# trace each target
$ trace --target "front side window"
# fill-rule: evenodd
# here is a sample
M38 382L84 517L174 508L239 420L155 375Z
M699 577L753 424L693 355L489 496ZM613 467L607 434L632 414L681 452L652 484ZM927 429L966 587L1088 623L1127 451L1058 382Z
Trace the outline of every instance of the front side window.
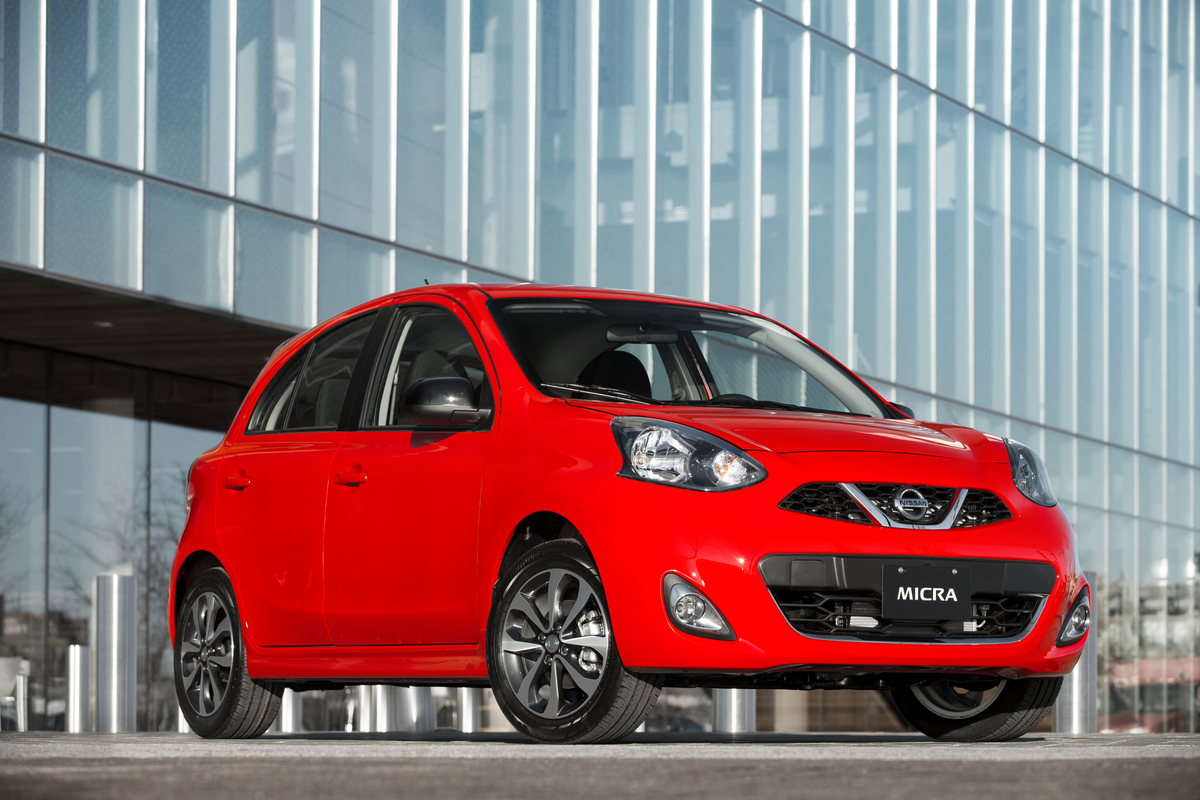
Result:
M337 428L354 370L376 316L375 311L352 319L323 334L294 356L276 375L261 396L253 413L247 431L251 433L278 432L288 430L333 430Z
M787 329L763 318L712 309L639 301L568 298L513 298L488 303L511 348L530 380L550 396L631 403L766 408L884 417L890 413L857 377Z
M412 428L417 424L406 415L405 400L413 386L424 379L455 377L467 379L471 385L477 408L490 409L494 402L491 388L478 351L464 326L455 315L444 309L432 306L401 308L394 318L377 363L376 373L365 410L363 428Z

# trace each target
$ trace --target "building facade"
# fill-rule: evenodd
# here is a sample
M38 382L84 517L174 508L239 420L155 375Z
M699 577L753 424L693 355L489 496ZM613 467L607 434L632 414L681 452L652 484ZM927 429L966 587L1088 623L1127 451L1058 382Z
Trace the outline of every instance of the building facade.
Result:
M1200 618L1195 581L1200 538L1200 290L1200 67L1195 56L1200 14L1188 0L294 0L0 0L0 637L0 655L31 674L37 726L61 725L66 644L87 642L91 577L116 569L140 576L139 727L172 727L175 712L163 607L169 560L182 519L182 481L192 457L218 440L262 360L280 340L362 300L424 282L523 280L641 289L739 305L777 318L809 337L923 419L957 422L1021 440L1042 452L1095 584L1094 610L1100 657L1099 724L1113 730L1196 730Z

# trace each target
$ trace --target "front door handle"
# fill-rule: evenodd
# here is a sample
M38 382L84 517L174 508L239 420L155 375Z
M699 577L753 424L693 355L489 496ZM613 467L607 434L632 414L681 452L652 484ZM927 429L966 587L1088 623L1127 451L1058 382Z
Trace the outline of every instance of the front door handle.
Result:
M362 484L366 482L368 477L365 472L339 472L335 477L335 484L354 487Z
M224 480L225 488L238 491L246 489L250 484L250 479L246 476L242 475L240 476L227 476Z

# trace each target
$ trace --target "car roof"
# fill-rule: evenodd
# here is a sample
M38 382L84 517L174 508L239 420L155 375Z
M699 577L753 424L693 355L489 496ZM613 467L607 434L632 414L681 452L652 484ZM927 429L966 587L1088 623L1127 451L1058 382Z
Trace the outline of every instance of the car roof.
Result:
M463 295L473 289L478 290L493 298L556 298L603 299L654 302L709 308L740 313L754 313L732 305L698 301L690 298L636 291L572 285L562 285L526 282L514 283L442 284L413 287L376 300L366 305L375 306L393 299L402 299L408 296L434 293L453 297Z

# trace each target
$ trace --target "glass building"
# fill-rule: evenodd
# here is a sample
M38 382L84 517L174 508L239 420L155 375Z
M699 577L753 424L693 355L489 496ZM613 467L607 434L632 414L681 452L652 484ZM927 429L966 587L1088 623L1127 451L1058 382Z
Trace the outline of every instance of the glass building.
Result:
M181 477L195 454L217 440L266 354L290 334L368 298L424 282L524 280L631 288L729 303L772 315L812 339L924 419L962 423L1026 442L1043 454L1095 585L1102 730L1196 730L1200 619L1196 589L1200 480L1200 124L1197 8L1183 0L307 0L0 0L0 654L31 674L37 726L61 726L66 644L87 641L91 576L104 571L140 575L139 727L173 726L174 705L162 608L168 564L182 517ZM776 723L796 716L777 705Z

